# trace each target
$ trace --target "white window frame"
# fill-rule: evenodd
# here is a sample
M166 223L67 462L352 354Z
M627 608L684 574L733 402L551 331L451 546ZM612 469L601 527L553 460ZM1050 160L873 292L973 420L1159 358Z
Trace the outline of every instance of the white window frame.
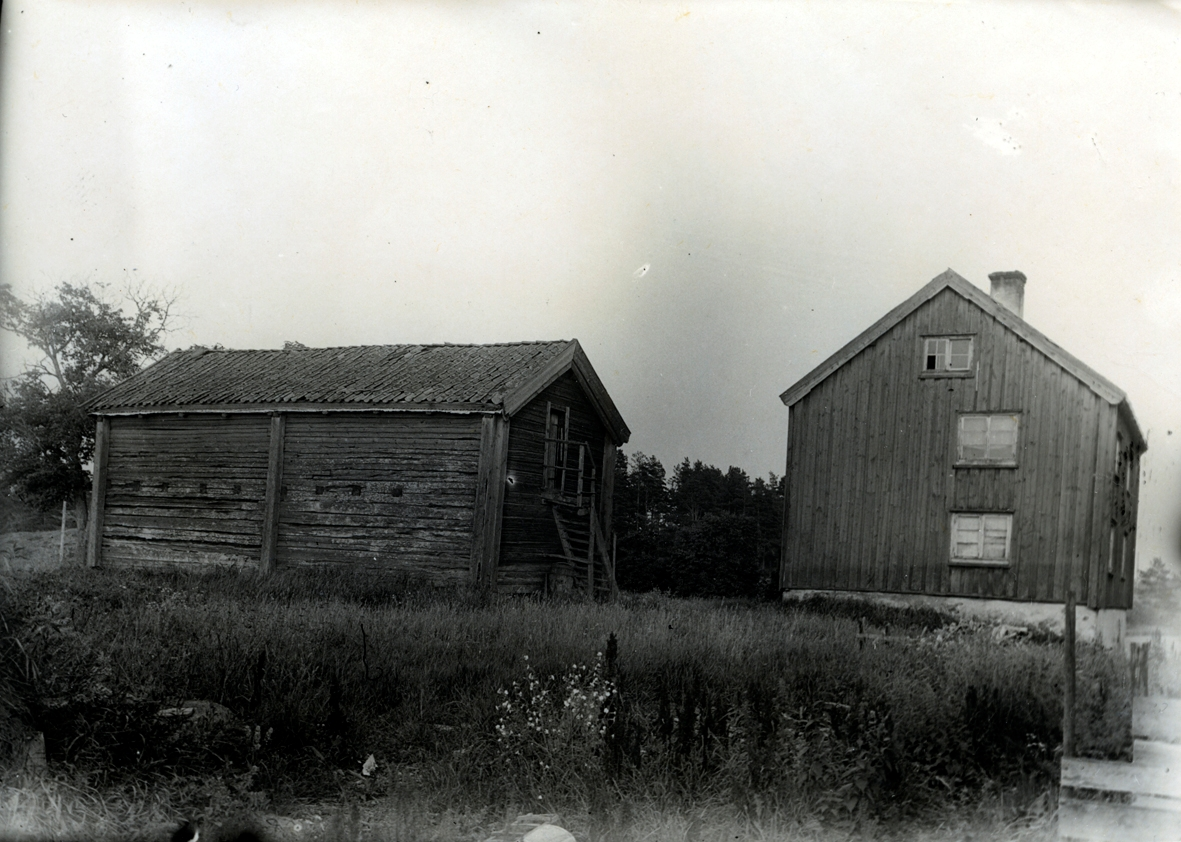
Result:
M569 438L570 410L569 406L547 402L544 430L543 467L543 491L562 493L566 473L569 469L566 465L568 456ZM551 441L550 421L555 411L563 414L561 427Z
M975 354L975 335L932 335L921 337L921 360L920 375L927 377L969 377L973 375L976 361ZM963 367L951 368L951 342L960 340L968 342L967 363ZM943 366L931 369L927 369L927 359L933 352L937 359L943 358ZM938 343L946 343L941 354L938 348ZM930 349L931 343L936 343L934 351Z
M957 511L951 513L950 526L950 565L957 566L1008 568L1012 564L1013 513L993 511ZM994 529L997 521L1003 522L1005 527L1003 555L999 557L985 557L989 554L985 541L991 519ZM961 533L961 525L970 519L979 519L978 538L972 555L959 555L961 545L965 543L959 540Z
M956 443L956 466L1012 467L1017 467L1020 450L1021 414L1016 412L965 412L959 414L957 418ZM987 455L989 448L993 446L991 439L993 419L1014 419L1014 430L1013 453L1011 457L991 457ZM964 425L965 419L980 419L987 419L988 423L985 432L985 457L965 458Z

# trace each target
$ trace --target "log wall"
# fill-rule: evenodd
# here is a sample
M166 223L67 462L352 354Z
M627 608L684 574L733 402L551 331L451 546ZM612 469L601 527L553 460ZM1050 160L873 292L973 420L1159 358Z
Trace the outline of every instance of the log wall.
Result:
M149 415L137 417L112 417L109 422L101 534L101 564L111 566L123 564L190 563L255 564L259 557L264 493L266 484L269 423L265 416Z
M481 437L480 415L409 413L343 413L333 414L293 413L287 417L283 450L277 549L277 566L344 563L395 569L439 581L467 582L470 578L473 516Z
M838 589L970 596L1032 601L1062 601L1071 582L1079 599L1095 607L1119 607L1120 596L1097 593L1090 571L1105 540L1103 490L1114 458L1115 407L974 305L951 290L944 290L836 371L790 408L781 586L788 588ZM950 565L950 513L957 509L1013 512L1010 567L994 568ZM960 412L1019 412L1018 467L956 467L957 423ZM923 335L972 334L975 339L972 377L920 377Z

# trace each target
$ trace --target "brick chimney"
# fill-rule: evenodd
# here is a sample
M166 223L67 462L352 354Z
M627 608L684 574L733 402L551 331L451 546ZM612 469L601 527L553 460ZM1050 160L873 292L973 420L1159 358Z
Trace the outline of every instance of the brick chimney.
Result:
M1019 317L1023 317L1023 310L1024 288L1027 278L1021 271L999 271L988 274L991 284L991 297L1011 311Z

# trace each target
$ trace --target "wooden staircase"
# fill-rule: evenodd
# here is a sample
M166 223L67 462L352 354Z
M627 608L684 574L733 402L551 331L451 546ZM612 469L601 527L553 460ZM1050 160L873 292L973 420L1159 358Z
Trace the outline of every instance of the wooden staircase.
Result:
M562 556L557 556L572 572L574 590L582 590L592 596L614 599L618 594L612 560L606 546L606 542L594 508L573 506L554 501L550 504L563 552Z

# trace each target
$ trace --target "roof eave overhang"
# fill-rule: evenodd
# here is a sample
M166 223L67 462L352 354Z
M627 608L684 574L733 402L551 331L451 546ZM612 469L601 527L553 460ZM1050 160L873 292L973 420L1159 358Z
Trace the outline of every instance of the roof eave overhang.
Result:
M564 349L517 389L505 395L503 405L505 414L511 417L539 395L551 384L568 371L572 371L585 392L616 446L626 443L630 437L630 431L576 339L571 341Z
M496 414L503 412L501 405L495 404L447 403L378 403L270 402L272 403L181 404L101 407L89 410L92 416L131 416L176 414L207 415L293 413L354 413L358 412L401 413Z
M1139 453L1144 453L1148 448L1147 441L1141 430L1133 412L1129 401L1126 398L1118 404L1118 412L1127 425L1131 436L1136 446Z

